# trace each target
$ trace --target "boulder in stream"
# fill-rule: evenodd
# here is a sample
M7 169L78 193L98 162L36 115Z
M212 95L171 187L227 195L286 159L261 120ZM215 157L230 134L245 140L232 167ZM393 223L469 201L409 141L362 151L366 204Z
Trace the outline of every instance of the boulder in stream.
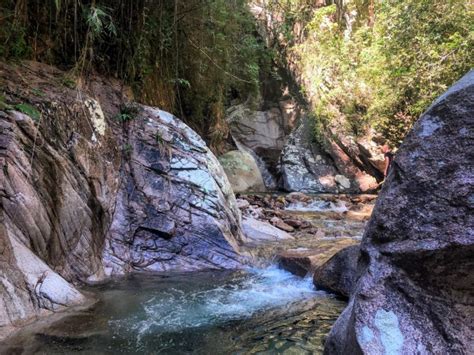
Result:
M284 269L298 276L303 277L309 275L313 275L316 270L342 249L358 242L356 240L349 238L342 238L340 239L321 241L319 242L317 247L311 248L301 248L291 249L281 252L276 255L276 260L280 268Z
M325 354L469 354L474 352L474 272L474 71L471 71L435 101L416 123L397 153L366 230L361 247L360 275L349 301L349 305L334 325L325 345Z
M240 244L244 239L241 229L241 218L232 189L224 172L217 159L198 135L175 116L156 108L140 106L140 111L128 130L129 157L122 167L124 178L118 197L112 224L107 237L103 257L106 273L110 275L121 274L132 271L186 271L207 269L236 268L241 267L242 259L238 252Z
M266 190L262 175L254 158L250 153L242 150L233 150L219 156L219 161L225 172L234 192L238 193L250 191L257 192L261 192Z
M359 245L354 245L343 249L338 252L322 265L316 269L313 278L313 283L318 289L322 289L339 294L345 297L349 297L355 284L357 276L357 264L360 253L360 249Z
M286 232L271 225L270 223L258 220L254 218L248 217L243 219L242 223L242 227L248 241L254 243L268 242L270 241L289 240L293 239L295 238Z

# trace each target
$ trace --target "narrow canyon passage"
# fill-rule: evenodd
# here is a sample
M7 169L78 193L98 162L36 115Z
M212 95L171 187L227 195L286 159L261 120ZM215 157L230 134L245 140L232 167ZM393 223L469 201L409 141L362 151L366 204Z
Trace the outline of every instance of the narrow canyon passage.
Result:
M389 355L474 354L474 54L473 0L121 0L0 0L0 355L62 354L254 354Z
M239 271L225 271L219 270L187 273L147 274L136 274L101 285L87 288L83 290L94 294L99 301L89 309L70 312L60 319L28 327L0 347L1 352L20 352L45 354L90 353L182 353L191 352L200 354L277 352L284 353L309 353L322 352L325 337L333 324L346 305L345 301L315 287L310 274L306 277L297 276L283 269L279 263L278 254L285 251L298 252L317 249L319 263L323 262L341 248L359 242L374 201L359 203L341 200L338 196L326 195L322 197L313 196L305 202L290 199L280 212L309 222L323 232L316 236L308 230L303 229L287 240L250 240L247 249L253 252L252 264ZM270 201L285 198L282 194L240 196L254 202L259 196Z

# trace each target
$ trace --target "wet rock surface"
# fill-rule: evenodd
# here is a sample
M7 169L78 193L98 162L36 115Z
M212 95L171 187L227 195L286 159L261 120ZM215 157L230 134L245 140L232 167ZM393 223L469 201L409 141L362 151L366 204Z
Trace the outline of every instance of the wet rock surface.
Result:
M276 255L276 259L280 267L296 275L303 277L312 275L330 258L348 245L350 245L359 242L357 240L353 240L346 238L342 238L339 240L334 240L329 243L319 242L321 243L314 243L313 248L299 248L287 250ZM315 285L318 287L321 285L317 284Z
M336 293L345 297L349 297L351 294L357 279L357 267L360 254L360 248L357 244L343 249L338 252L326 262L318 267L314 272L313 281L317 288Z
M325 354L360 353L370 354L391 353L418 353L469 354L474 350L472 321L474 313L474 281L473 277L474 233L474 184L473 179L474 145L474 72L471 71L437 100L416 123L398 152L391 171L379 197L361 246L360 276L348 306L334 326L326 343Z
M262 230L268 230L273 231L273 237L262 238L266 243L259 243L252 235L252 231L247 229L246 235L249 242L244 243L242 248L258 260L274 260L281 267L299 276L312 275L315 270L340 250L346 247L360 242L365 225L371 214L376 195L309 195L295 192L287 195L271 194L257 194L240 195L236 203L242 211L245 231L245 220L257 221ZM292 238L278 238L276 230ZM254 235L258 235L257 230L253 230Z

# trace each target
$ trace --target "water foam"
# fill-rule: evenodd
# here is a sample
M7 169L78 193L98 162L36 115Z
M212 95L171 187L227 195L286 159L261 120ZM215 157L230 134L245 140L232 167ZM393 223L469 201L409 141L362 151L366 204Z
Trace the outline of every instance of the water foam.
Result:
M108 321L110 325L118 333L131 331L136 333L138 343L145 336L164 332L177 331L190 328L220 324L232 320L249 318L257 312L281 306L297 301L313 297L320 291L316 291L310 278L302 279L274 266L264 269L250 268L247 273L224 284L206 289L187 292L177 288L171 288L152 296L141 304L141 311L129 318Z
M311 212L332 212L343 213L348 211L346 204L342 201L338 201L335 203L327 201L321 200L314 200L309 203L299 202L294 202L290 204L284 209L288 211Z

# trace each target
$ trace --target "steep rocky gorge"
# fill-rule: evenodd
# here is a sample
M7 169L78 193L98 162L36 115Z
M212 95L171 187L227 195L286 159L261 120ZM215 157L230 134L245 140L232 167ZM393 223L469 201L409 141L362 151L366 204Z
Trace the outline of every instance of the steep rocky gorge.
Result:
M0 113L1 211L0 336L4 336L17 327L43 314L83 303L86 298L76 289L75 284L99 281L109 276L136 271L183 271L219 268L235 268L242 265L243 258L237 251L244 238L240 226L240 217L231 187L217 160L199 136L175 117L158 109L130 103L119 83L99 78L91 79L87 87L70 88L64 72L39 63L24 62L17 65L0 64L0 74L6 102Z
M236 148L219 158L227 174L232 177L231 182L236 192L275 190L291 192L322 193L358 193L373 192L378 188L377 179L380 180L384 166L383 155L380 150L380 144L374 141L378 140L369 134L358 140L351 136L346 137L344 132L336 130L338 135L328 134L329 139L324 143L316 141L314 123L309 116L304 102L301 98L297 89L293 89L293 94L289 94L291 85L285 80L277 81L269 77L269 80L275 88L271 92L273 96L263 97L256 103L241 103L230 107L227 112L227 120L232 138L235 142ZM248 184L239 179L240 175L246 175ZM280 69L284 73L288 70Z
M283 26L284 15L266 7L264 2L254 1L252 5L252 11L257 21L259 34L268 47L281 51L277 71L280 80L271 77L264 79L261 98L257 98L256 102L236 104L229 109L227 116L233 138L254 152L256 156L265 162L265 166L275 178L275 183L266 187L272 190L276 188L290 192L325 193L362 193L375 191L383 177L384 159L380 149L384 140L372 130L367 130L363 135L356 137L346 129L347 123L342 118L333 122L316 136L315 119L311 117L309 108L314 98L311 93L303 92L302 88L309 87L305 77L295 63L291 53L286 53L283 38L278 30L278 26ZM301 38L303 29L299 25L290 30L295 38ZM261 185L248 186L249 191L257 191Z
M135 272L174 272L241 268L253 256L276 260L280 266L300 276L314 274L315 285L350 297L349 305L335 325L326 344L327 353L451 353L469 353L472 349L472 282L473 222L472 203L473 71L435 102L415 126L399 151L364 235L361 247L357 246L372 210L372 195L309 196L301 193L245 195L236 200L229 182L218 161L198 135L173 115L158 109L134 103L127 91L112 79L94 77L72 89L61 70L33 62L24 62L17 65L0 64L0 75L5 96L0 115L1 204L0 333L0 338L42 316L86 303L91 298L80 286ZM328 154L293 137L306 131L303 120L280 147L284 153L289 143L301 148L291 156L302 166L315 159L313 167L332 179L330 192L361 191L334 164ZM303 184L315 183L314 175L302 176ZM336 251L347 245L352 246L331 258ZM315 185L313 192L328 188Z

